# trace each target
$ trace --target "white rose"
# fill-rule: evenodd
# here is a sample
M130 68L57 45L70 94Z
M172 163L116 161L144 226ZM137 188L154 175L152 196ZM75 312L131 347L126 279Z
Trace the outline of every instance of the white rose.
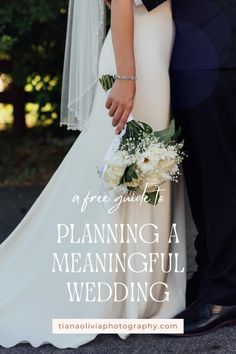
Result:
M163 171L167 172L171 172L174 168L175 166L176 168L176 161L173 159L167 159L169 158L166 159L159 162L158 167L159 168Z
M151 153L147 151L146 151L138 156L137 165L140 170L144 173L147 173L151 171L155 168L157 162L154 154Z
M130 182L124 181L126 182L124 182L127 187L130 187L135 188L139 186L141 182L141 179L132 179L132 181Z
M124 174L126 167L127 166L121 166L109 165L106 169L104 175L104 181L106 186L111 188L115 187L119 185Z
M130 163L130 160L129 155L127 151L124 151L118 150L107 163L109 165L118 166L123 167L123 166L127 167Z
M126 151L122 151L118 150L112 157L109 161L106 161L107 165L107 167L104 174L104 181L107 188L113 188L119 185L124 174L126 167L129 165L130 161L128 153Z
M141 188L143 191L146 187L147 188L147 192L152 192L158 189L158 187L162 184L171 180L171 176L165 173L156 172L146 176L146 178L142 181Z
M118 195L123 195L123 196L128 194L128 188L124 185L126 184L121 184L117 186L114 188L115 193Z
M155 155L159 155L158 156L162 155L166 153L166 148L162 146L159 144L153 144L151 145L147 148L147 152L151 153Z
M141 154L138 158L137 164L140 169L143 173L148 173L157 169L159 164L161 160L165 160L172 151L170 152L164 147L158 144L153 144L148 147L146 151Z

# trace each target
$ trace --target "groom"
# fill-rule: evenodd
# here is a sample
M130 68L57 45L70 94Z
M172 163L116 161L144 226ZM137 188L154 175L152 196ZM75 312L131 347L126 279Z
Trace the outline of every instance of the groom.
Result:
M176 27L176 38L173 50L170 72L172 91L172 102L173 112L176 120L183 130L188 157L185 161L184 168L185 176L193 217L198 231L198 235L195 244L197 254L196 261L199 269L188 282L187 291L187 302L191 305L175 318L184 318L186 335L192 335L206 332L220 326L236 324L236 0L172 0L172 7L173 17ZM149 12L166 0L143 0L145 6Z

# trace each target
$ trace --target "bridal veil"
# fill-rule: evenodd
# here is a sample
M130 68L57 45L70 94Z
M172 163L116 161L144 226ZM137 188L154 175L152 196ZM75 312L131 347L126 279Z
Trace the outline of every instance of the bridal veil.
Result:
M98 72L99 58L105 35L105 7L104 0L70 0L69 7L66 41L62 88L60 125L66 125L68 129L78 130L82 130L86 127L92 108L98 80Z

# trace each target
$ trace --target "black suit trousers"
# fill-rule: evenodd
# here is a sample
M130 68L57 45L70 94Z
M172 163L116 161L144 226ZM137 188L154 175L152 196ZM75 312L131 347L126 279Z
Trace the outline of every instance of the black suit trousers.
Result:
M199 300L209 303L224 305L236 305L236 0L172 0L173 16L176 27L176 40L174 46L170 71L173 113L177 122L181 126L185 139L185 148L188 155L184 163L184 171L193 217L198 230L198 235L195 242L197 253L196 261L199 269L203 275L203 280L200 291Z

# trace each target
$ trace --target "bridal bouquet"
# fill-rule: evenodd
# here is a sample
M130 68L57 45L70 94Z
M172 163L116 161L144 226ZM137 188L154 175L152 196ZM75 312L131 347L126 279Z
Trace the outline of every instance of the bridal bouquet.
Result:
M173 119L167 129L160 131L155 131L146 123L134 120L131 114L131 116L122 132L115 138L107 153L105 160L105 164L101 170L100 173L105 190L109 191L113 190L118 194L126 195L130 194L135 195L143 195L147 196L147 202L155 206L158 202L160 194L159 190L161 185L166 182L171 181L177 182L180 174L180 165L184 157L183 146L183 142L179 142L181 131L175 129L175 124ZM99 80L103 87L106 91L111 88L114 81L113 77L109 75L104 75Z

